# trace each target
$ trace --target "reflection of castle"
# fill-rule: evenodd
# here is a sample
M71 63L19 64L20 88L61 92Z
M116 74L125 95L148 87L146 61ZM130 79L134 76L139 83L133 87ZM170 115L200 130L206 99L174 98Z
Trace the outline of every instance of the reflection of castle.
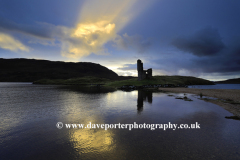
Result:
M152 103L152 92L148 92L140 90L138 90L138 94L137 105L138 114L139 113L143 110L143 101L147 101L148 103Z
M151 68L147 70L143 70L143 64L139 58L137 61L138 78L139 81L144 79L147 78L149 79L152 78L152 68Z

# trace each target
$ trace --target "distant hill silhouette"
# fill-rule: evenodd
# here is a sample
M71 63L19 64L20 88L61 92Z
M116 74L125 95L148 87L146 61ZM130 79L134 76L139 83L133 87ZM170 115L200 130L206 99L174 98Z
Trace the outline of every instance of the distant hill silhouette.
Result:
M4 59L0 58L0 81L3 82L31 82L42 79L65 79L81 77L86 76L92 76L111 79L125 79L125 78L117 75L116 73L109 69L99 64L97 64L89 62L79 62L75 63L71 62L51 61L46 60L24 59L23 58L17 59Z
M223 84L240 84L240 78L235 78L237 79L230 79L223 81L218 81L214 83Z

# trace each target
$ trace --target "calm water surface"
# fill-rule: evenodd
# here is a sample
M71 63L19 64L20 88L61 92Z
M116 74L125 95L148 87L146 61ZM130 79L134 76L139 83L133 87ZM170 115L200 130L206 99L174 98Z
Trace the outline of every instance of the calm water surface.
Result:
M218 84L214 85L196 85L188 86L188 88L192 88L203 89L240 89L240 84Z
M54 86L36 85L20 83L0 83L0 159L111 159L200 159L240 159L240 121L225 118L223 117L233 115L218 106L198 99L194 96L189 94L186 96L194 101L184 101L180 99L175 99L176 96L183 96L183 94L172 94L173 96L163 93L157 93L138 91L128 92L99 89L82 89L75 86L71 87L67 86ZM152 130L148 129L134 129L130 131L127 129L69 129L63 128L59 130L56 126L56 122L69 123L89 124L89 122L97 124L131 124L135 122L139 124L162 124L170 122L176 124L191 124L197 122L200 124L201 129L179 129L175 130L169 129L165 131L161 129Z

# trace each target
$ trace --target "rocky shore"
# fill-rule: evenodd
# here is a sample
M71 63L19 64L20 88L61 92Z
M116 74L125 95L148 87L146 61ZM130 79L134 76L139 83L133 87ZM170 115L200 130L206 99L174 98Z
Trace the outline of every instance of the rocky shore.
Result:
M240 90L228 89L203 89L185 88L159 88L160 91L174 92L177 93L189 93L199 95L199 98L203 97L202 98L203 100L216 104L222 107L232 113L236 116L240 118ZM217 98L218 99L214 99L204 98L206 97L204 96Z

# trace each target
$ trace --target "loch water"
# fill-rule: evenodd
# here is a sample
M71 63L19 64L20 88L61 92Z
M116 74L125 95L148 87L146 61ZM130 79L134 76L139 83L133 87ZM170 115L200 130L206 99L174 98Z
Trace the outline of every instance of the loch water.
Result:
M185 95L181 94L136 90L131 92L117 91L101 88L85 88L74 86L65 86L35 85L28 83L0 83L0 160L9 159L240 159L240 120L227 119L224 117L233 115L217 105L201 100L197 96L190 94ZM65 124L90 124L95 124L160 124L194 124L199 123L201 128L193 129L182 129L178 128L175 130L168 128L164 130L160 128L153 130L149 128L137 128L129 130L128 128L103 129L99 128L66 128ZM186 96L193 101L185 101L175 97L182 97ZM64 128L58 129L56 123L62 122Z
M188 88L203 89L240 89L240 84L216 84L214 85L192 85L188 86Z

